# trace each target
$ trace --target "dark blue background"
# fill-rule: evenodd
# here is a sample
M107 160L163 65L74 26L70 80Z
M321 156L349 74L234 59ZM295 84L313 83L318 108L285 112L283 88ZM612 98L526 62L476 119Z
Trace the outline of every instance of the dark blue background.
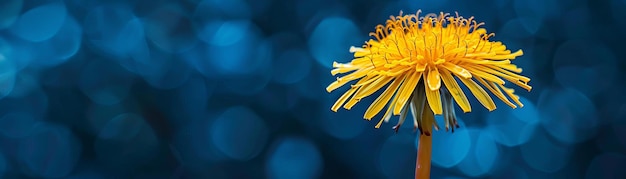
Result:
M626 99L624 82L626 26L626 0L476 0L472 1L452 0L301 0L106 0L1 0L0 5L0 174L5 178L265 178L289 179L310 178L413 178L417 136L407 124L395 135L388 124L374 130L375 121L362 120L363 113L372 99L363 100L352 110L332 113L329 108L346 87L328 95L323 88L336 78L330 75L332 61L345 62L350 60L349 46L359 46L369 38L367 34L391 15L416 12L420 8L426 13L456 12L465 17L474 16L496 35L492 40L503 41L511 50L524 49L524 55L514 61L531 80L532 92L515 87L526 107L514 110L499 102L497 111L490 113L472 98L473 112L465 114L458 112L462 127L454 133L434 132L432 177L449 179L478 177L523 179L548 178L626 178Z

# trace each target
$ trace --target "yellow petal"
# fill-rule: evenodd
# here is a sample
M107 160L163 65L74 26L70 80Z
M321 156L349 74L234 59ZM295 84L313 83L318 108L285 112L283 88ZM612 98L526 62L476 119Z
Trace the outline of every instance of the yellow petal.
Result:
M496 106L494 102L488 93L474 81L470 78L470 79L459 78L461 82L463 82L469 89L472 93L478 100L478 101L490 111L496 110Z
M443 64L443 67L455 74L458 75L463 78L470 78L472 77L471 73L467 70L457 65L450 63L447 62Z
M357 90L353 93L358 94L362 89L363 91L363 86L367 86L363 83L367 83L373 80L380 78L380 76L366 76L358 81L354 86L353 84L351 88L356 88ZM350 110L353 106L357 104L360 100L355 98L356 95L353 95L349 101L344 105L344 109Z
M381 127L383 121L387 122L390 119L391 115L391 110L394 106L394 101L396 100L397 96L398 95L394 95L394 97L389 101L386 112L384 114L377 124L375 126L376 129L380 128L380 125Z
M333 68L336 68L332 70L331 69L331 74L334 76L338 74L340 74L350 72L356 70L363 67L361 67L361 66L349 64L345 64L334 62L333 63Z
M408 77L402 85L399 92L396 96L397 96L397 101L395 102L395 106L393 112L394 115L398 115L401 111L403 105L408 101L415 89L417 85L417 84L421 78L421 72L413 72L408 74L407 73Z
M357 94L356 93L354 98L358 99L362 99L372 94L377 91L391 81L395 77L380 76L377 80L368 85L364 86L362 90L360 90Z
M504 95L497 86L493 85L496 84L492 82L488 82L481 78L476 78L477 80L478 81L495 95L506 104L512 108L516 108L518 106L516 106L511 102Z
M428 103L430 107L435 114L442 114L442 106L441 101L440 94L439 90L434 90L434 91L429 89L428 85L424 85L426 96Z
M487 56L484 58L488 59L497 60L510 59L514 59L518 56L519 56L523 55L523 51L522 50L518 50L517 52L511 54L503 55L499 55Z
M372 118L381 111L384 106L388 103L390 99L393 95L397 91L400 84L405 80L406 76L407 75L403 75L398 78L395 78L394 80L380 96L369 106L364 115L364 118L369 120Z
M414 69L418 72L423 72L427 66L427 64L425 63L416 63L416 69Z
M359 87L353 87L344 93L334 104L331 108L332 111L337 112L337 111L345 102L358 88Z
M484 66L475 66L476 69L492 74L498 76L500 76L509 81L529 91L533 88L525 83L520 82L520 80L527 82L531 79L515 74L509 72L505 70L500 71ZM520 78L515 78L518 77Z
M368 67L368 68L361 69L345 76L341 78L337 78L337 80L336 81L332 83L326 88L327 92L330 92L340 87L353 80L359 79L360 78L366 75L372 69L374 69L372 67Z
M504 87L503 85L499 85L499 87L503 89L508 96L521 107L523 107L523 104L519 100L519 96L518 96L514 94L514 90L509 88Z
M370 52L369 50L357 47L351 46L349 50L352 53L354 53L354 57L361 57L369 54Z
M503 84L506 82L499 77L483 71L474 68L475 66L475 65L473 66L464 66L465 68L466 69L472 73L473 77L478 77L486 79L484 80L495 82L499 84Z
M441 72L441 77L444 83L446 88L449 91L456 102L461 108L464 112L469 112L471 111L471 107L469 102L466 96L456 81L451 74L451 73L444 69L442 69Z
M440 76L439 72L436 67L431 67L429 69L427 81L427 85L431 91L437 90L440 88L441 84Z

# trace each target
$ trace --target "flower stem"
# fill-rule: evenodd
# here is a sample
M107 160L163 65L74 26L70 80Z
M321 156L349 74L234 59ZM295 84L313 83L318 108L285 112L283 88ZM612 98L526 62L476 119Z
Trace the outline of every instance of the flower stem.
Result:
M430 178L431 159L432 147L432 137L430 134L426 135L427 134L421 134L420 137L418 147L417 158L415 174L415 179L426 179Z
M418 147L417 156L415 175L415 179L430 179L431 160L432 148L432 143L433 125L435 122L433 113L429 106L430 105L424 105L424 109L421 118L421 129Z

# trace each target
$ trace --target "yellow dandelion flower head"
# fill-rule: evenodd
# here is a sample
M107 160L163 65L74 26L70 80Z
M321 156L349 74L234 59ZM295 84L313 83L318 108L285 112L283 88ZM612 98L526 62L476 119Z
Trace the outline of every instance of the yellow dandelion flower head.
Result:
M420 16L421 10L415 14L391 16L384 25L379 25L369 35L375 37L366 42L361 48L351 47L349 52L354 53L354 59L348 63L333 63L332 76L345 73L325 89L330 92L352 81L358 80L335 102L331 109L336 112L341 106L348 110L364 98L387 86L365 112L364 118L370 120L384 108L387 107L382 119L377 123L376 128L380 127L382 121L388 121L392 115L401 115L398 124L393 128L397 129L404 121L409 110L414 114L414 128L420 128L424 125L433 125L438 130L438 126L433 120L423 121L421 116L429 114L443 115L446 129L457 126L453 101L465 112L471 112L470 102L457 81L464 84L482 105L490 111L497 108L488 91L513 108L524 106L512 89L505 87L505 80L530 91L529 78L519 75L523 70L510 62L523 54L522 49L512 53L502 42L488 40L495 35L480 27L485 23L477 23L472 16L466 19L459 15L453 16L443 13Z

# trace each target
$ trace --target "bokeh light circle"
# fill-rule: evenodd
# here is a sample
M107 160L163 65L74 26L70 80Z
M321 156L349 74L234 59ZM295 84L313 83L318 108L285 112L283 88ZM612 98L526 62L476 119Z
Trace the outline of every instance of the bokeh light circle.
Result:
M99 138L105 140L112 140L129 141L133 139L134 137L138 135L143 126L143 120L140 116L130 113L122 114L115 117L109 121L103 126L98 135Z
M308 45L313 57L315 58L317 62L328 69L332 68L333 61L341 62L343 63L352 59L352 54L347 50L352 46L360 47L365 39L357 34L361 34L359 30L352 20L341 17L331 17L323 20L315 27L315 29L310 36L308 41Z
M330 95L325 104L321 108L319 113L324 114L320 120L318 121L323 130L324 131L334 137L345 140L351 139L356 137L363 132L366 127L374 127L371 121L365 121L362 116L369 105L374 101L370 98L363 99L350 110L345 110L344 108L340 108L336 113L331 111L330 107L334 104L337 99L341 96L343 91L342 88L339 88ZM386 127L390 128L389 126L383 125L382 128Z
M195 11L194 16L199 18L212 17L221 16L219 17L240 18L238 19L244 18L248 18L252 15L250 6L248 4L245 0L204 0L199 3Z
M0 2L0 30L11 26L18 19L23 6L23 0L5 0Z
M214 121L209 131L210 138L215 146L223 153L233 159L247 161L257 156L265 146L269 136L269 132L266 123L253 111L247 107L237 106L228 109Z
M441 129L432 133L432 145L433 149L437 149L432 151L432 160L433 164L446 168L450 168L457 165L469 155L470 150L472 146L470 134L462 119L457 118L460 128L455 129L454 133ZM435 116L438 124L444 124L441 115ZM420 143L418 139L417 144Z
M112 64L102 60L95 60L90 63L84 68L79 81L79 87L83 93L89 97L93 101L99 104L110 105L118 103L123 100L128 96L133 81L132 74L116 64Z
M110 171L128 171L149 164L157 155L159 148L159 141L154 130L146 122L144 117L134 113L121 113L108 120L102 127L98 133L94 143L94 148L97 161L110 169Z
M612 51L605 45L601 43L588 40L571 40L561 44L554 53L553 66L555 73L556 80L563 86L574 88L588 95L596 94L605 90L614 84L615 77L618 71L616 62L616 58Z
M86 38L98 49L107 54L123 59L119 61L123 66L132 66L130 60L126 59L127 57L145 56L147 52L142 51L141 45L145 44L144 26L141 21L136 17L128 6L122 5L103 5L89 11L84 18L83 25Z
M259 37L259 30L255 24L247 20L238 20L226 21L216 20L207 23L199 33L198 37L208 44L207 49L208 64L202 66L199 70L203 71L213 69L218 75L248 75L265 69L271 63L268 55L271 55L271 44L269 44ZM241 53L243 51L249 53Z
M297 82L303 79L310 73L313 59L309 57L306 51L299 49L291 49L285 51L276 58L273 62L273 81L283 84L292 84Z
M522 158L530 167L536 170L549 173L553 173L558 171L565 167L569 160L571 153L569 146L553 141L550 136L546 133L544 129L538 128L534 134L528 142L524 144L520 147Z
M2 86L0 89L0 99L1 99L8 95L13 91L16 81L17 70L11 61L5 57L1 52L0 55L0 86Z
M606 153L597 156L593 159L587 168L585 177L586 179L605 178L626 178L626 170L624 170L623 166L626 166L626 156L622 154L614 153Z
M160 49L167 52L176 53L188 50L194 46L197 42L192 22L186 14L185 9L176 3L172 3L164 5L151 12L149 16L143 19L147 37Z
M54 178L58 178L66 176L72 172L78 161L82 151L81 144L71 131L67 127L40 122L42 123L35 124L28 137L19 142L17 158L19 163L23 166L22 171L28 175L33 177Z
M3 115L0 119L0 134L6 137L11 138L20 138L27 137L37 122L36 118L32 114L23 112L12 112Z
M493 169L493 167L497 164L501 157L500 150L491 133L487 131L481 129L469 128L467 132L471 141L472 146L467 155L458 165L458 167L465 175L473 177L481 176L489 174Z
M307 139L296 137L288 137L279 141L276 147L268 157L269 158L266 162L267 177L273 179L292 179L296 178L301 179L310 179L319 178L323 169L323 160L319 150L315 144Z
M48 40L41 43L33 44L33 48L37 48L38 52L35 59L34 58L30 65L37 65L46 67L59 65L65 62L75 55L80 50L82 43L82 28L74 18L70 16L67 16L64 21L57 33Z
M517 146L528 141L540 121L540 116L534 104L524 97L520 97L520 101L524 104L525 107L514 109L507 107L509 106L500 108L490 113L487 118L488 125L486 130L493 134L494 140L503 145L510 147Z
M524 27L523 22L524 24L523 19L519 18L515 18L517 19L512 19L506 22L501 28L497 34L500 36L507 38L518 38L518 39L531 37L534 34L525 28Z
M417 136L413 133L398 133L398 134L389 136L383 144L379 154L379 166L383 174L388 178L412 178L414 175L416 152L416 148L414 145L414 141Z
M38 42L42 41L47 40L56 34L62 26L67 14L65 5L62 3L51 3L40 6L34 8L29 10L20 16L15 25L11 28L11 32L20 38L34 42Z
M543 126L549 134L559 140L559 141L572 144L587 140L595 135L596 127L598 124L596 107L590 99L582 93L574 89L569 88L565 89L546 89L541 93L537 107L540 111L542 118L541 122Z

